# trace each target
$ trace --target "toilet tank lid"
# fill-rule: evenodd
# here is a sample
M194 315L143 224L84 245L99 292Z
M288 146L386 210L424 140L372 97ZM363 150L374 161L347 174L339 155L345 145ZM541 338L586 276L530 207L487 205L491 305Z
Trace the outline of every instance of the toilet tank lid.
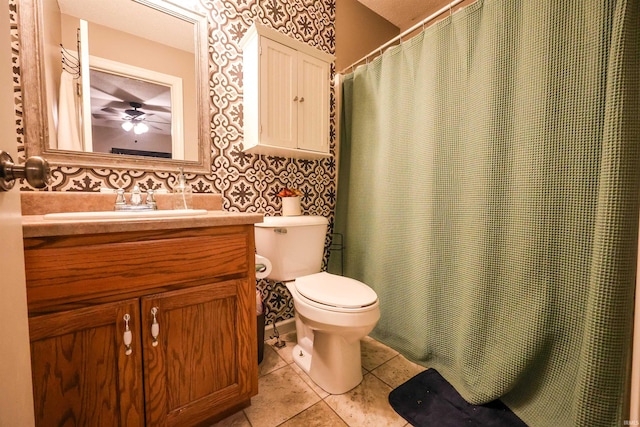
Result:
M267 228L284 227L309 226L312 225L328 225L328 219L322 216L299 215L301 216L265 216L262 223L256 223L255 226Z

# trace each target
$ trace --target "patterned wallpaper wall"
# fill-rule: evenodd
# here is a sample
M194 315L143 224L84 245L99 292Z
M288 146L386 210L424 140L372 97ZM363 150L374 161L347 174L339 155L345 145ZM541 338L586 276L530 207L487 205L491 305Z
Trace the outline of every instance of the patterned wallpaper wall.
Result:
M186 174L195 192L220 193L223 197L223 210L244 212L262 212L266 215L279 215L282 204L276 195L282 187L295 187L303 193L302 202L303 214L328 216L332 229L336 190L336 164L334 158L313 161L243 154L242 53L238 46L243 35L254 21L268 25L288 35L331 54L335 53L335 0L199 0L198 9L207 15L209 24L209 84L211 127L212 175ZM53 181L45 191L99 191L100 186L130 188L137 182L144 191L148 188L172 188L175 178L173 173L127 170L57 167L52 171ZM19 0L9 0L14 71L16 126L19 157L24 158L24 148L19 61L20 48L18 41L17 18ZM293 304L284 284L261 280L258 284L265 302L267 323L293 317ZM331 93L331 152L335 153L335 96ZM21 191L33 191L26 183L22 183Z

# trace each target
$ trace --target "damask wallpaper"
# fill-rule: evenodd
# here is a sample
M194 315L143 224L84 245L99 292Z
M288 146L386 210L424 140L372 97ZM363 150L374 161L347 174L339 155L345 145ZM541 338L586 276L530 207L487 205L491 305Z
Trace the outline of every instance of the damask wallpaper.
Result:
M295 187L303 193L302 200L303 214L328 216L332 229L336 195L336 164L334 158L311 161L246 154L242 152L243 134L243 81L242 58L239 42L254 21L270 26L288 35L331 54L335 53L335 0L201 0L197 7L207 16L209 24L209 83L211 130L212 173L208 175L186 174L194 192L222 194L224 210L244 212L262 212L266 215L279 215L281 207L280 199L275 195L284 187ZM53 181L45 191L99 191L101 186L130 189L136 182L144 191L148 188L172 188L176 176L171 173L128 170L57 167L52 170ZM263 295L267 322L275 322L293 317L293 303L283 283L260 280L257 285ZM15 93L16 129L19 157L24 158L24 147L22 115L17 17L19 10L19 0L9 0L11 15L11 38L14 66L13 72ZM331 93L331 152L335 154L335 93ZM22 182L21 191L33 191L27 184Z

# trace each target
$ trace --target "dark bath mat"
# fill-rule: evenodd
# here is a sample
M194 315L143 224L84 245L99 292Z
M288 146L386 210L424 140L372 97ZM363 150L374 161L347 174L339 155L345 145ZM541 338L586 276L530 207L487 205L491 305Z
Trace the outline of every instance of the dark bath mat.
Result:
M389 395L389 402L395 411L414 426L419 427L459 427L463 426L484 427L528 427L510 409L498 399L484 405L472 405L466 402L450 384L435 369L429 369L412 378L392 391Z

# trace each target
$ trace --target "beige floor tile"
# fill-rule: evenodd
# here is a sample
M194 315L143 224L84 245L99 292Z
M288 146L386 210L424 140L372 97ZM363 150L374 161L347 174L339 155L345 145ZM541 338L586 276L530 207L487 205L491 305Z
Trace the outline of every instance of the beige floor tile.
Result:
M281 334L281 339L288 341L291 341L296 342L297 338L297 334L295 328L293 330L282 335Z
M259 367L259 394L252 398L252 406L217 423L214 427L267 427L278 426L331 427L388 426L409 427L410 425L395 413L388 403L388 395L391 390L426 368L409 361L390 348L368 337L364 338L361 344L364 380L358 387L342 395L331 395L320 388L294 363L291 355L296 342L296 331L281 335L281 340L287 343L285 347L278 349L274 347L275 339L266 340L264 358Z
M212 427L251 427L250 423L246 417L243 411L239 411L232 415L211 426Z
M368 371L375 369L399 354L398 352L375 340L367 336L361 340L362 367Z
M259 394L252 398L251 406L243 410L253 427L271 427L276 426L296 415L320 401L320 397L296 374L290 366L285 366L259 378Z
M403 355L398 355L372 371L370 372L394 389L421 372L428 369L420 365L414 363L408 360Z
M296 363L291 363L289 366L293 369L308 386L319 396L323 399L330 395L324 390L315 383Z
M287 365L287 362L280 357L277 351L273 349L270 345L265 345L264 350L264 354L262 362L258 366L258 371L259 377L266 375L270 373Z
M351 427L369 427L374 426L379 427L388 426L386 427L404 426L407 422L395 412L388 402L388 395L392 389L386 384L372 374L367 374L360 385L345 394L328 396L324 401Z
M325 402L321 401L283 424L279 427L297 427L301 426L310 427L349 427L344 422Z

